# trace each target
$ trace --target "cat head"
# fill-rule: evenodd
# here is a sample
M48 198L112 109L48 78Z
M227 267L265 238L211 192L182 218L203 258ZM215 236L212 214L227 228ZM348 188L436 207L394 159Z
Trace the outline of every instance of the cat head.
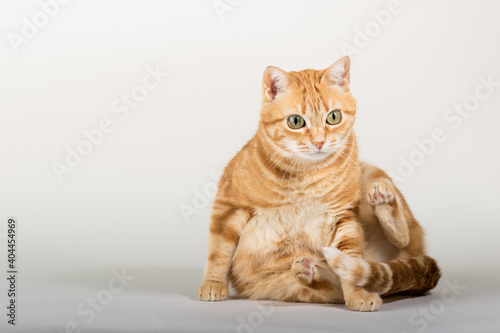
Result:
M304 70L297 72L286 72L276 67L269 67L264 71L262 92L263 98L260 126L267 140L286 157L300 159L309 163L315 163L323 161L341 150L352 131L355 117L356 103L349 89L350 63L350 57L343 57L325 70Z

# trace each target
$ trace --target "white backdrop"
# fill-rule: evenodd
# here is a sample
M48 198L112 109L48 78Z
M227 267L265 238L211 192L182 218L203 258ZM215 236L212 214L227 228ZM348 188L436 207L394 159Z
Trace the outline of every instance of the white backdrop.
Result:
M352 54L351 88L358 101L357 128L361 158L392 172L421 224L427 229L429 251L447 271L499 272L500 229L499 194L500 53L498 13L500 6L496 1L369 1L122 1L76 1L55 5L53 1L3 1L0 6L0 219L0 233L5 232L7 216L15 216L19 222L19 263L26 279L50 272L120 267L204 267L211 201L218 173L257 129L262 71L270 64L286 70L324 69L346 53Z

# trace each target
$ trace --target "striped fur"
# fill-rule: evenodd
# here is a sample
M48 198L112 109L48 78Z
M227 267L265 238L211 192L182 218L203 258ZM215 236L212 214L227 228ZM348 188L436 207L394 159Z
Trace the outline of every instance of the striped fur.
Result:
M253 299L270 299L288 301L326 303L346 303L349 308L361 311L371 311L380 309L382 302L379 295L423 287L416 282L409 287L398 278L419 271L419 266L409 272L396 264L391 275L396 277L385 293L369 287L390 282L378 282L377 277L385 277L383 269L378 266L355 279L340 259L336 259L337 266L330 266L325 260L324 247L336 248L349 258L367 259L366 265L394 260L403 260L424 255L423 231L400 193L386 174L380 169L358 161L356 138L353 129L356 111L356 103L349 89L349 57L344 57L325 70L306 70L298 72L285 72L275 67L269 67L264 74L262 94L263 99L260 123L256 134L230 162L221 178L211 217L208 257L204 279L198 293L199 299L217 301L227 298L229 281L240 295ZM292 129L286 124L289 115L301 115L307 125L299 129ZM327 124L326 117L331 110L342 110L342 121L334 125ZM355 261L358 265L363 265L365 261ZM343 266L342 274L336 271Z
M360 258L351 257L335 248L325 246L324 251L325 257L330 267L341 277L356 286L363 288L369 292L380 294L384 296L403 292L416 295L423 294L432 289L436 286L441 276L441 272L435 260L426 255L422 255L405 259L395 259L385 263L372 261L366 261Z

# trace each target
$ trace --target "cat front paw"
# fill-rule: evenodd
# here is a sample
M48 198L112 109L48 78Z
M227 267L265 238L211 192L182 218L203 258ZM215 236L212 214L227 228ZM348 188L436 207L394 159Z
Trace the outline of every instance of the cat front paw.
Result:
M229 295L229 291L228 284L226 283L211 281L203 281L203 282L198 291L198 299L205 301L221 301L226 299Z
M348 308L354 311L365 312L379 311L382 307L382 300L380 296L376 293L370 293L363 289L360 288L353 292L348 295L345 295L346 304Z
M376 182L372 183L367 192L367 198L368 202L372 205L376 205L386 203L392 203L395 197L394 192L391 186L383 182Z

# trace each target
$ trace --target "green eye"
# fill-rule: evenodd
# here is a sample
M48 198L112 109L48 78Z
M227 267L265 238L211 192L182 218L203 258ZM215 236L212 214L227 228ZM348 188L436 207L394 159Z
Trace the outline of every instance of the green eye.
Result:
M297 129L301 128L305 125L305 121L301 116L297 115L292 115L287 118L287 120L288 126L293 129Z
M326 119L326 122L331 125L339 124L342 118L342 114L340 110L332 110L328 115Z

